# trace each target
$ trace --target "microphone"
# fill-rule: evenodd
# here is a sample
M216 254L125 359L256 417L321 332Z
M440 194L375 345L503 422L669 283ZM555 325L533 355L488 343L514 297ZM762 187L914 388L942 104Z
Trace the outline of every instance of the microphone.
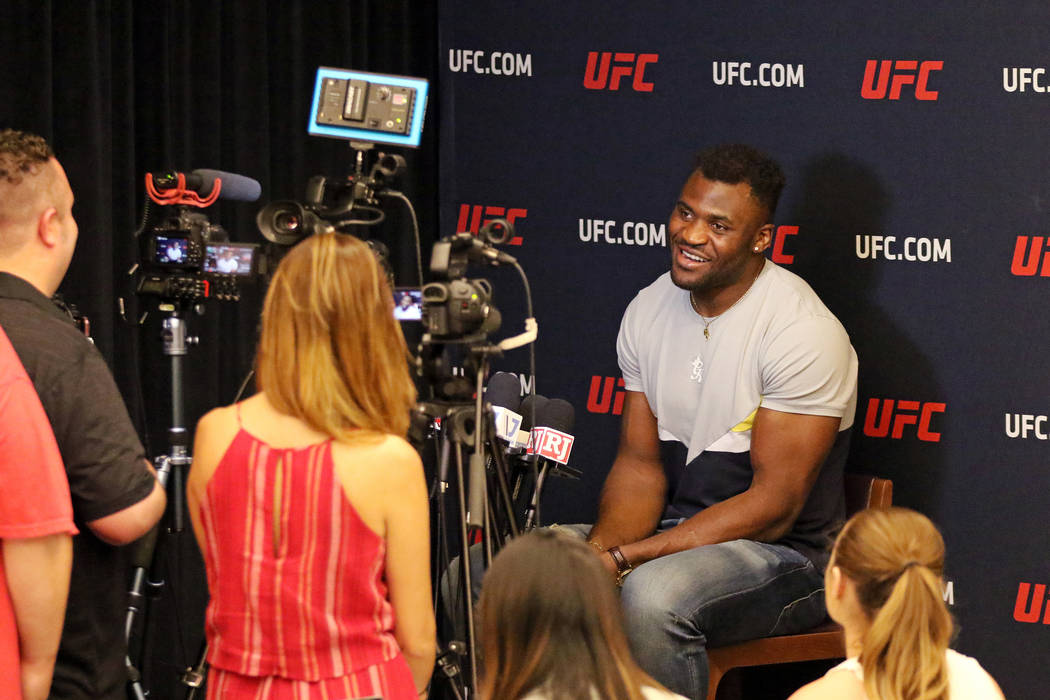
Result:
M205 199L212 195L217 179L221 185L217 198L235 201L257 201L261 193L261 184L256 180L249 177L219 170L205 169L198 169L188 173L181 173L184 177L186 190L195 192ZM178 188L178 170L151 174L154 187L161 191Z
M521 404L520 393L520 383L516 375L506 372L497 372L491 377L485 390L485 398L492 407L495 418L497 436L507 442L513 442L516 437L522 424L523 418L517 411Z
M578 471L567 467L575 437L570 433L574 424L574 407L565 399L549 399L537 413L537 426L533 427L530 442L530 451L542 458L554 463L553 467L555 471L563 471L572 476L579 476Z
M570 403L562 399L543 399L536 409L536 425L532 428L529 441L527 459L535 463L537 471L531 500L526 510L525 529L531 529L539 520L541 494L548 474L560 474L573 478L579 478L581 472L566 466L575 437L567 432L572 430L574 422L574 409Z
M491 377L485 390L484 398L492 407L496 420L497 437L509 441L517 435L522 417L513 410L518 408L520 403L520 383L515 375L505 372L498 372ZM469 462L469 484L467 524L472 527L483 527L486 493L486 463L482 454L472 452Z
M546 425L551 428L567 433L573 429L574 425L574 408L567 400L561 399L550 399L545 407L544 416L547 420Z
M530 394L522 400L519 411L523 417L520 434L513 444L523 449L529 446L531 442L531 431L535 425L534 421L538 419L543 413L544 408L549 400L544 396Z

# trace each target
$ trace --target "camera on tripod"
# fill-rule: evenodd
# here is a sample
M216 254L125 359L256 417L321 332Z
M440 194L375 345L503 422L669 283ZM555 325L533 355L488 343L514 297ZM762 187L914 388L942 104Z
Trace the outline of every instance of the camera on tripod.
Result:
M285 200L271 202L258 213L256 223L264 238L280 245L293 245L306 236L328 231L353 232L353 227L372 226L386 220L379 197L399 195L388 188L405 168L406 162L402 156L380 152L369 170L365 171L365 154L373 149L375 143L412 147L419 147L429 83L424 79L326 67L319 67L316 75L313 100L307 130L311 135L349 140L355 154L355 172L340 180L330 181L321 175L309 179L304 202Z
M430 385L439 400L462 401L468 399L475 390L469 376L485 356L500 356L505 349L529 342L536 337L532 328L525 335L496 344L489 343L489 336L500 329L502 322L501 314L493 303L493 287L487 279L465 277L470 263L490 265L518 265L515 258L493 246L507 241L513 236L513 227L505 219L494 219L484 226L477 236L467 232L456 233L435 243L432 251L430 271L435 280L422 287L422 323L424 332L417 360L417 369ZM456 373L457 366L465 369L465 375Z
M513 227L505 219L496 219L489 222L482 228L477 237L465 232L455 234L437 242L432 249L430 271L437 280L422 286L423 309L422 316L424 330L431 341L470 343L484 341L488 335L498 330L501 324L500 312L492 303L493 288L487 279L466 279L466 273L471 260L490 264L513 263L513 258L490 246L506 242L513 236Z
M225 230L221 226L210 223L203 214L183 208L173 217L161 223L146 234L139 236L139 263L140 274L136 289L139 295L157 296L166 301L178 301L193 304L212 298L223 300L239 300L241 281L266 273L266 266L258 244L230 242Z

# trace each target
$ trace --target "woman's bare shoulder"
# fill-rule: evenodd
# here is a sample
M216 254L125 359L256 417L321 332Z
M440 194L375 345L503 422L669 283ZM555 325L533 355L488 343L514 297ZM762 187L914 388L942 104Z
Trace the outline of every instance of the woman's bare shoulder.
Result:
M343 463L349 466L356 465L376 479L390 483L412 478L418 478L422 469L422 463L418 453L404 438L386 434L372 434L363 436L351 441L336 441L333 446L333 456L337 463Z
M863 684L853 673L845 670L833 670L824 676L804 686L791 695L789 700L867 700Z

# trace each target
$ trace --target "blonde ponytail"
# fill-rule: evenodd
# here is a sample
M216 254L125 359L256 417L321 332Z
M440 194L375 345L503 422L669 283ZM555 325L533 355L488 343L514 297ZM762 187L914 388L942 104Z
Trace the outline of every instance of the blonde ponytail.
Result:
M948 700L948 677L945 655L952 633L952 621L943 603L939 578L929 569L920 565L907 567L894 584L887 600L877 612L865 636L861 656L867 696L884 700Z
M941 576L944 554L943 540L931 522L919 513L904 508L891 508L883 510L867 510L857 514L845 527L836 545L833 562L856 584L858 600L872 622L864 637L860 658L866 693L870 700L948 700L949 686L946 652L953 633L953 621L943 601Z

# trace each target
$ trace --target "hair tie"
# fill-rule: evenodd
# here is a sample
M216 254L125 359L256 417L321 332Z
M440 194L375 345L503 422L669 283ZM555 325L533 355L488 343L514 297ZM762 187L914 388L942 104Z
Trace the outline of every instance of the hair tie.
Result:
M903 575L908 569L914 566L924 566L921 562L915 560L911 560L903 565L898 575L899 576Z

